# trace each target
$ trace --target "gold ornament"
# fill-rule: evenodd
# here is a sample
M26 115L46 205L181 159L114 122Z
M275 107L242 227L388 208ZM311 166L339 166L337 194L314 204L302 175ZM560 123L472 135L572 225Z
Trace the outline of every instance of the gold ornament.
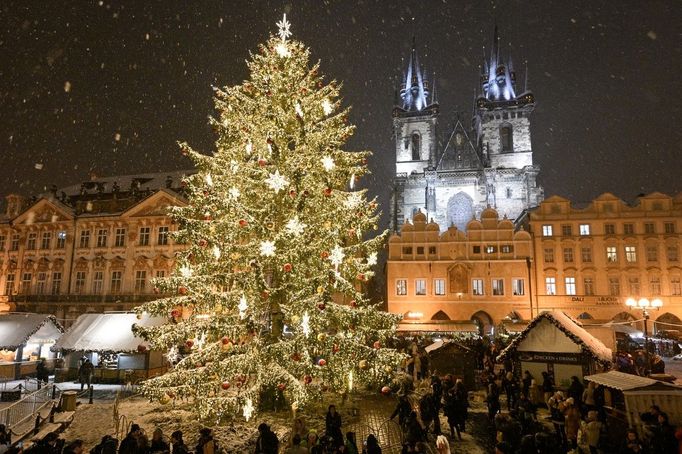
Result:
M365 359L359 361L359 368L363 370L366 370L368 368L368 364L367 360L363 360Z
M163 405L165 405L169 403L170 402L170 398L167 394L163 394L159 399L159 403L160 403Z
M322 286L318 286L317 289L317 293L320 294L324 293L324 287Z
M324 342L326 340L327 336L327 334L325 333L319 333L317 336L318 341L320 342Z
M385 372L391 374L389 373L393 372L393 368L391 366L387 365L384 368Z

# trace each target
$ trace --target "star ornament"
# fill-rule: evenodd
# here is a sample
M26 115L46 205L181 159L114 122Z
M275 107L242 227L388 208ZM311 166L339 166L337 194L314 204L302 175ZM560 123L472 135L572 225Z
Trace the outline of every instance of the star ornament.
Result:
M302 234L307 225L299 221L298 217L293 217L295 218L290 219L285 226L286 231L294 236L298 236Z
M287 21L286 16L284 12L282 20L276 23L279 29L278 34L282 41L286 41L292 34L290 30L290 28L291 24Z
M328 116L329 115L333 112L333 108L332 104L328 99L324 99L322 103L322 107L324 114Z
M288 180L283 176L282 176L277 169L274 174L270 174L269 178L266 181L269 187L277 193L282 190L286 188L289 184Z
M342 248L337 245L336 245L329 255L329 259L330 261L335 267L338 270L339 265L343 262L345 255Z
M376 265L378 260L377 254L376 252L372 252L367 258L367 265L372 266Z
M231 199L234 200L238 199L240 196L240 192L238 188L234 187L230 188L232 189L229 189L228 193Z
M275 243L272 241L263 241L260 245L260 254L263 256L267 257L271 257L275 255L276 249Z
M350 192L352 193L348 194L348 198L343 202L345 207L349 209L354 209L360 206L360 205L362 201L362 197L360 193L358 192Z
M332 157L328 156L326 156L320 159L324 168L327 172L329 172L333 170L335 166L335 163Z

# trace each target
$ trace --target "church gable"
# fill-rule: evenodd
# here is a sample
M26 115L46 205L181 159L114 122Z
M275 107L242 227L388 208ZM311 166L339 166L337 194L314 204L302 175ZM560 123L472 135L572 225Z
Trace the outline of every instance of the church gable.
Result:
M183 206L187 204L180 199L171 195L165 191L160 190L123 213L122 217L137 217L160 216L167 216L171 207L176 206Z
M16 225L24 224L47 223L56 223L71 220L73 219L73 215L60 206L47 199L41 199L21 213L13 222Z
M483 165L474 145L465 129L459 119L449 137L444 150L440 157L436 170L477 170L482 169Z

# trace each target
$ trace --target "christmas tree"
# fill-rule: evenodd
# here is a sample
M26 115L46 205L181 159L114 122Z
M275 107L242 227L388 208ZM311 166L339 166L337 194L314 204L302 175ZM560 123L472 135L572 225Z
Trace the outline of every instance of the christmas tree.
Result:
M309 50L301 43L291 39L286 16L279 24L279 36L272 36L248 62L251 79L238 86L215 90L216 117L210 120L218 136L215 153L208 157L181 143L182 151L192 159L198 172L185 180L189 206L175 208L171 214L180 226L174 239L188 246L177 258L176 273L155 285L167 296L138 307L137 312L169 318L163 326L133 328L156 349L169 352L178 360L171 372L143 383L142 393L165 402L173 398L193 398L200 416L219 419L224 416L242 415L249 420L264 394L273 392L296 409L327 391L345 393L364 385L378 386L388 381L401 356L384 344L393 334L399 317L380 311L362 292L370 277L386 232L365 241L364 236L377 230L376 201L368 201L364 190L355 190L356 180L366 172L367 152L348 152L340 149L355 129L348 122L348 110L340 108L339 87L335 82L324 83L317 64L309 65Z

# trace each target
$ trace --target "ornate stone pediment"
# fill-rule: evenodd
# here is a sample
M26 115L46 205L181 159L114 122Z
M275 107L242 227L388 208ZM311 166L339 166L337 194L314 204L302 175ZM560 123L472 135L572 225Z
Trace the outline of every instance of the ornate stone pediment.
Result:
M23 212L14 220L14 224L18 225L22 224L27 225L38 223L55 223L67 221L73 219L72 215L50 201L46 199L41 199Z

